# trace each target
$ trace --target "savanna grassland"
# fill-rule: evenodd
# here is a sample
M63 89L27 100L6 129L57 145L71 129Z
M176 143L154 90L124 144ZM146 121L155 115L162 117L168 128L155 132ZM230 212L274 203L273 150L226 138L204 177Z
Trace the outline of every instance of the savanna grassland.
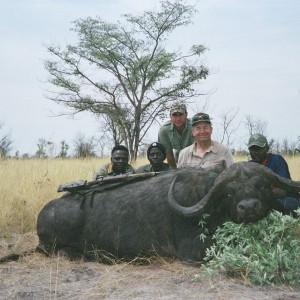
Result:
M300 299L300 290L296 290L289 287L259 287L251 286L247 280L235 280L224 275L219 275L213 278L194 281L192 277L199 272L198 268L184 264L175 260L168 260L161 258L154 258L149 265L139 266L134 264L120 263L110 266L97 263L81 261L70 261L62 256L46 257L38 253L33 253L23 257L18 261L5 263L0 266L0 299L169 299ZM1 159L0 178L1 182L0 205L0 256L34 249L38 241L35 230L37 214L48 201L63 195L57 192L58 185L64 183L81 179L92 180L93 173L101 165L109 160L109 158L92 158L88 159ZM285 157L289 165L292 178L300 181L300 156L294 157ZM133 166L137 167L147 162L146 158L140 158ZM237 157L236 161L247 160L247 157Z
M81 179L88 180L92 180L94 171L101 165L109 160L109 158L92 158L88 159L10 159L0 160L1 167L0 170L1 190L0 197L0 231L4 236L14 232L25 233L35 229L35 225L37 214L46 203L52 199L59 197L61 194L57 192L58 185L64 183ZM294 180L300 180L300 156L286 157L290 170L291 175ZM139 158L133 166L137 167L148 162L146 158ZM237 157L234 161L240 161L247 160L247 157Z
M82 179L87 180L92 180L93 174L98 167L107 162L110 158L92 158L88 159L10 159L0 160L1 167L0 170L1 187L0 200L0 232L4 235L8 235L13 232L24 233L35 229L36 218L38 213L47 202L62 195L56 191L59 184ZM139 159L134 166L146 163L146 159Z

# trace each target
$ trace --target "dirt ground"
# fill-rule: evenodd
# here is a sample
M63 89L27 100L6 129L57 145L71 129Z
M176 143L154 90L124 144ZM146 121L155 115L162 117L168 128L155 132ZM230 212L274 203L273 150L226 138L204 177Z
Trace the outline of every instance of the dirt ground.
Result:
M241 280L230 278L220 274L212 278L203 278L195 280L195 275L199 274L199 268L185 264L177 260L156 259L147 265L140 265L125 263L109 265L93 262L71 261L60 255L50 258L38 253L33 253L13 262L7 262L0 264L0 299L166 299L202 299L206 300L225 299L235 300L252 299L272 299L277 300L300 299L300 288L266 286L262 287L252 286ZM12 252L21 251L32 249L37 245L37 238L34 232L23 235L14 235L9 238L0 238L0 258Z

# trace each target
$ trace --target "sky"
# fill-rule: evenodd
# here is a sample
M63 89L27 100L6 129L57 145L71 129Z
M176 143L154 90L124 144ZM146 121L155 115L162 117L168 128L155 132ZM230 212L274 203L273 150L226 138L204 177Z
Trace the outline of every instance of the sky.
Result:
M217 126L221 113L232 111L239 111L235 120L236 131L234 135L236 149L245 148L249 135L244 124L246 114L267 124L265 135L279 141L287 139L291 142L297 142L300 131L300 0L187 0L186 2L195 6L198 12L193 18L193 24L175 31L167 47L176 50L199 43L209 48L203 59L210 70L211 74L202 84L203 91L215 91L204 96L189 105L189 115L196 113L200 103L207 101L207 111L213 119L215 135L218 131ZM76 35L71 30L73 21L82 18L99 16L105 20L113 22L121 19L121 15L126 13L139 14L144 11L158 8L160 2L156 0L39 0L0 0L0 92L0 137L5 133L9 133L13 142L12 155L18 150L21 155L25 153L34 154L37 150L38 141L42 138L54 143L58 152L60 143L63 139L69 144L71 152L76 136L83 134L86 138L99 136L99 125L92 115L86 114L78 115L74 118L58 115L66 109L46 98L48 74L44 67L43 61L49 58L45 45L55 44L63 47L67 44L76 42ZM147 137L148 142L156 141L158 127L153 127Z

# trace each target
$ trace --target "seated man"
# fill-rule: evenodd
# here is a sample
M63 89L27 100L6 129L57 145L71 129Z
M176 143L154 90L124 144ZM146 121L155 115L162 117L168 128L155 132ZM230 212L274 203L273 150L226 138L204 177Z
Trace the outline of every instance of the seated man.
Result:
M172 169L167 163L163 163L166 158L166 150L165 146L161 143L157 142L155 142L151 144L150 145L147 150L147 157L150 163L151 164L147 164L140 167L136 170L136 173L155 172L167 171L171 169Z
M250 138L248 143L248 147L252 161L260 164L265 166L270 169L275 173L280 176L288 179L292 179L291 178L289 170L288 165L284 158L280 155L269 153L269 148L268 143L266 137L261 134L253 134ZM287 195L285 191L275 187L274 186L273 191L275 195L278 199L279 210L285 213L290 213L300 207L299 194L291 194Z
M121 145L117 145L112 149L111 154L111 162L104 165L97 170L94 176L94 179L98 179L101 177L113 176L123 174L131 174L135 173L134 169L129 163L128 165L129 157L129 152L127 148L125 146Z

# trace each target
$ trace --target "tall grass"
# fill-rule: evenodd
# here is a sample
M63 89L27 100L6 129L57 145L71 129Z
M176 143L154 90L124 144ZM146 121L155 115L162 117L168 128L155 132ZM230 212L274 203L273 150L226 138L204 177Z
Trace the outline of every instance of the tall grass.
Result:
M44 205L52 199L60 197L62 194L57 192L58 185L64 183L81 179L92 180L93 175L95 170L104 163L110 160L106 158L76 159L29 159L25 160L10 159L0 160L0 179L1 183L0 188L0 232L2 236L9 235L16 232L21 233L25 233L35 229L37 215ZM300 180L300 157L287 157L292 177L295 180ZM148 162L146 158L139 158L133 166L137 167ZM247 157L238 157L235 161L247 160Z
M38 213L47 202L52 199L61 196L57 192L57 186L62 183L79 179L90 179L96 167L103 162L99 159L90 159L86 160L74 159L33 159L23 160L10 159L0 161L1 165L0 172L1 187L0 200L1 209L0 212L0 231L7 234L10 232L15 231L24 233L35 228L36 218Z

